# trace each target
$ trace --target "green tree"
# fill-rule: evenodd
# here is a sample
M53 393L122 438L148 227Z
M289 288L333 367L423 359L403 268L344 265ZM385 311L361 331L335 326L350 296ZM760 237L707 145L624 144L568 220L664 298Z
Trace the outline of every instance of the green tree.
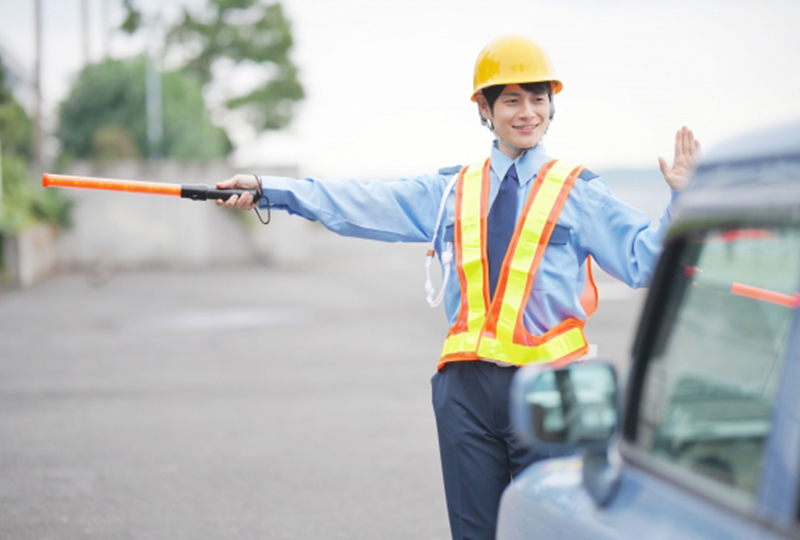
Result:
M258 66L263 77L261 83L249 91L231 96L225 102L229 109L243 112L248 122L258 131L284 128L293 118L296 103L304 98L304 91L297 77L297 69L289 57L293 44L290 25L279 2L268 4L261 0L209 0L206 8L197 12L184 8L182 20L167 31L167 53L174 53L184 59L182 67L195 76L205 88L212 80L215 66L227 64L235 67ZM141 15L132 5L132 0L125 0L129 15L123 28L132 32L140 25Z
M95 159L118 158L155 155L155 149L148 148L145 94L145 61L142 57L131 60L110 60L87 66L80 74L69 95L59 108L59 124L56 135L62 143L64 155L70 158L91 158ZM231 151L231 144L225 132L211 122L200 88L184 71L165 72L162 77L164 138L160 154L166 157L183 160L194 159L215 159L223 157Z
M14 154L21 156L27 159L30 155L31 121L24 109L16 100L5 82L5 68L0 58L0 141L3 153L7 155Z

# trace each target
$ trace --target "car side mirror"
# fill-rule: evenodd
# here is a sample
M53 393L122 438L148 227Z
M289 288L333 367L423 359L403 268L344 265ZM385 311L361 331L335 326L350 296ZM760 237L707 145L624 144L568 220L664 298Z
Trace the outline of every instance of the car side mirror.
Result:
M583 484L597 505L602 508L613 499L621 482L622 466L616 448L611 443L617 433L618 423L618 387L614 368L608 363L593 361L584 363L574 363L562 368L555 369L528 367L518 370L512 383L511 404L511 419L515 434L521 442L531 448L555 450L559 454L583 451Z
M511 406L512 422L516 436L529 447L554 449L562 453L571 449L584 449L591 452L605 450L616 431L617 423L617 386L615 370L610 364L592 361L584 363L574 363L562 368L554 369L535 367L525 367L517 372L512 385Z

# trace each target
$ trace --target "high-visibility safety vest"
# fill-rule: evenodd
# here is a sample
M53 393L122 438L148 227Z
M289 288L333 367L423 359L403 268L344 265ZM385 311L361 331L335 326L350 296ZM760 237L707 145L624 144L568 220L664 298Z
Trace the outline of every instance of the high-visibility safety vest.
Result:
M538 173L518 222L504 259L493 300L489 292L487 245L487 218L489 210L490 160L462 168L456 182L455 221L454 237L456 266L461 286L461 304L458 318L449 331L442 352L439 369L448 362L484 359L517 366L532 364L560 366L587 354L589 347L583 331L585 320L568 318L541 336L531 335L524 326L523 316L536 273L560 213L574 183L583 170L582 166L555 160L548 162ZM587 264L588 274L581 302L587 315L594 313L597 303L597 292L591 274L591 266Z

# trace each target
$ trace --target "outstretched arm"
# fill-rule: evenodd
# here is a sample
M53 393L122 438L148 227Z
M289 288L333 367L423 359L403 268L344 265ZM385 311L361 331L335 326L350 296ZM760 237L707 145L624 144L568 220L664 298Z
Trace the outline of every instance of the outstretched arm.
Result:
M700 151L700 143L694 137L693 132L684 126L676 133L675 148L675 152L672 167L668 168L667 164L664 158L659 157L659 167L668 185L675 190L682 190L687 186L690 178L696 166Z
M354 179L332 180L322 180L311 178L298 179L266 176L258 178L253 175L237 175L216 185L221 189L232 188L257 189L260 181L264 196L273 210L283 210L321 223L330 230L342 235L388 241L420 242L430 240L447 177L437 174L396 180L387 182L375 180L362 182ZM227 201L216 203L227 207L248 210L265 201L254 201L249 192L239 196L232 195Z

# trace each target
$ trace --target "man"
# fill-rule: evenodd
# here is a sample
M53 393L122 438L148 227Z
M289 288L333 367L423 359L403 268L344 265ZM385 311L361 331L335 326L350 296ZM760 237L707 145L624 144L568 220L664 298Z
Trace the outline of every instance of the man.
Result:
M594 311L594 289L588 262L591 255L605 271L634 287L648 285L669 221L671 203L655 228L644 214L615 199L601 179L583 167L550 159L541 141L554 115L553 95L563 90L542 48L524 37L507 37L488 44L476 61L472 99L477 103L482 122L496 135L489 159L464 168L443 169L437 174L389 182L327 181L239 175L217 185L221 188L239 187L262 190L262 203L319 221L338 234L388 241L431 241L444 269L443 301L451 325L432 384L448 510L453 539L493 539L500 496L508 481L541 456L520 446L512 435L508 414L509 385L516 369L523 364L560 365L585 356L590 350L583 334L584 319ZM690 130L683 128L677 133L673 167L659 160L662 173L675 194L687 184L699 146ZM253 198L247 194L227 200L224 205L248 210L256 206ZM429 285L429 302L437 304Z

